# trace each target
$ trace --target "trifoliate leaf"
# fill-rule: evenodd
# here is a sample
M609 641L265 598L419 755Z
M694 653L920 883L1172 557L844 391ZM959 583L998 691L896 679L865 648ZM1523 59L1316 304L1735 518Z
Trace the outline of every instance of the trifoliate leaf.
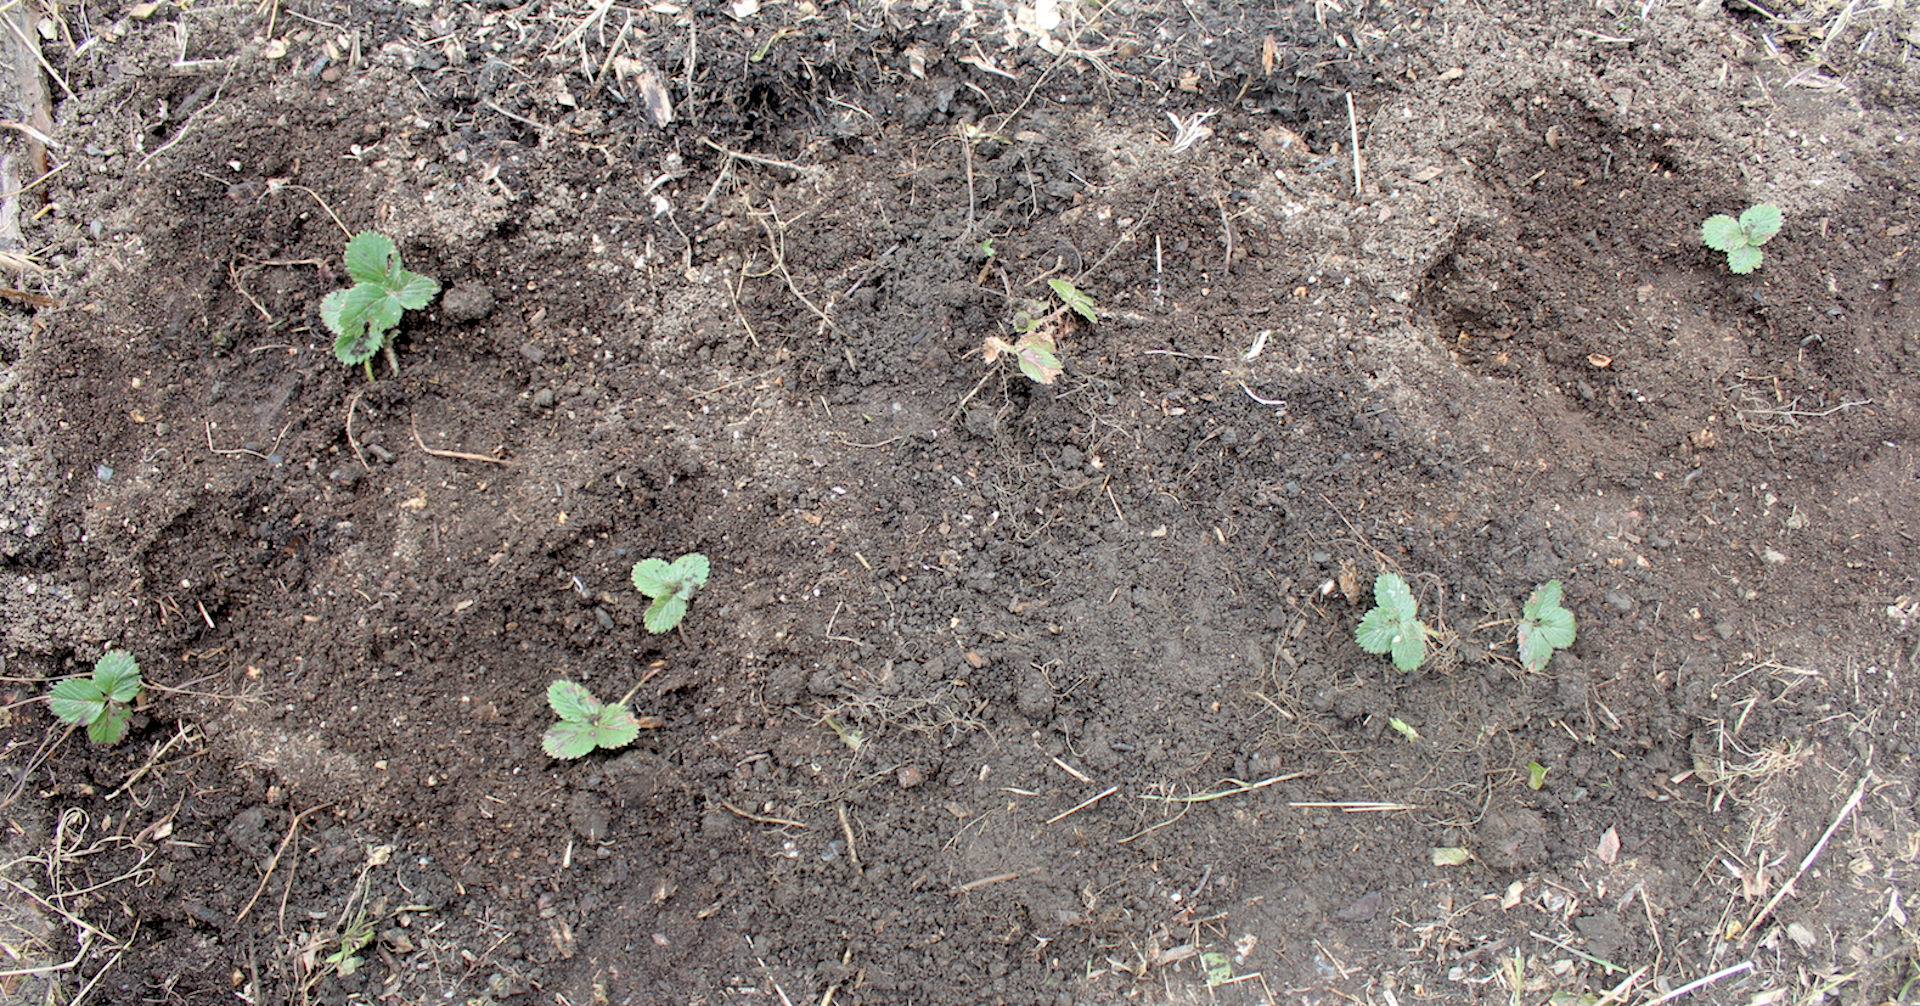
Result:
M364 232L350 239L345 252L345 261L349 275L358 283L386 287L398 268L398 253L394 242L386 235L376 232Z
M550 684L548 691L549 705L557 716L564 720L589 721L602 712L603 704L596 700L589 690L579 684L563 680L556 680Z
M69 678L55 684L49 692L49 704L54 715L63 722L74 724L90 724L100 718L106 707L106 697L91 679L84 678Z
M689 598L707 583L710 571L710 562L704 555L697 553L690 553L677 558L669 568L669 577L678 583L677 592L683 596Z
M1702 225L1702 241L1708 247L1716 251L1728 252L1747 243L1747 236L1739 221L1727 215L1722 214L1709 217Z
M1093 298L1079 289L1070 282L1060 279L1049 279L1048 284L1064 304L1086 319L1090 323L1098 322Z
M1770 204L1758 204L1744 211L1739 219L1739 225L1744 230L1747 244L1758 246L1765 243L1781 229L1783 221L1782 213L1777 207Z
M103 695L117 702L126 703L132 702L142 687L140 672L136 659L127 651L113 650L103 655L96 663L93 674L93 683Z
M657 598L675 593L678 585L671 568L665 560L658 558L648 558L637 562L632 571L632 583L641 593L651 598Z
M1762 252L1757 248L1746 246L1741 246L1728 252L1728 263L1730 271L1737 274L1747 274L1752 272L1760 265L1763 258Z
M124 737L132 711L127 706L118 704L108 704L99 716L90 723L88 729L89 740L97 744L115 744Z
M655 599L644 615L644 625L649 632L656 633L668 632L678 625L685 615L688 605L687 599L675 594L666 594Z
M1392 649L1400 631L1394 614L1385 607L1376 607L1365 614L1356 632L1356 641L1366 652L1377 654L1386 654Z
M1538 671L1550 660L1554 651L1571 645L1574 641L1576 625L1573 614L1561 606L1562 584L1555 580L1542 585L1533 592L1524 606L1517 633L1522 664L1529 670Z
M581 757L597 748L618 748L630 743L637 735L640 724L622 703L600 704L580 685L557 680L549 687L549 703L563 717L543 734L543 748L551 757L569 759ZM574 716L567 713L585 711L586 715Z

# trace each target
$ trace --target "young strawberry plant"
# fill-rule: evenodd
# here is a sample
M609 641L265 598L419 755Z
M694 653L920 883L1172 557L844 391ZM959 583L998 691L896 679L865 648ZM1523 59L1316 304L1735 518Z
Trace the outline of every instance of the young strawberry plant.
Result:
M337 358L346 365L365 365L368 378L372 380L371 358L384 350L395 371L398 367L389 342L405 310L424 308L441 289L435 280L403 269L397 249L391 238L376 232L364 232L352 238L346 247L345 260L348 272L357 285L328 294L321 303L322 320L336 337L334 348Z
M689 601L706 584L710 570L709 560L700 553L689 553L676 559L670 564L659 558L648 558L636 563L632 571L632 580L638 591L654 600L644 615L645 628L652 633L666 633L678 625L686 613Z
M1363 649L1373 654L1390 654L1394 665L1403 671L1412 672L1425 661L1427 641L1434 633L1417 615L1417 603L1404 579L1393 573L1382 573L1377 576L1374 587L1376 605L1365 614L1356 631L1356 640Z
M48 698L52 712L64 723L87 726L89 739L95 744L114 744L124 737L131 714L131 705L144 686L136 659L126 651L114 650L103 655L96 663L91 677L70 678L59 682L51 689Z
M1057 341L1062 322L1068 311L1078 314L1091 324L1097 321L1094 299L1069 281L1062 279L1050 279L1049 286L1061 302L1061 306L1048 311L1046 303L1032 301L1014 318L1013 326L1019 338L1011 344L997 336L989 336L982 346L987 363L994 363L1003 355L1012 355L1023 373L1032 381L1042 384L1052 384L1064 368L1057 354Z
M1713 215L1702 224L1702 241L1708 248L1726 253L1729 270L1737 274L1747 274L1760 266L1763 256L1760 247L1777 234L1782 227L1783 219L1781 211L1771 204L1758 204L1744 211L1738 219L1725 215Z
M598 748L616 749L631 743L637 736L642 724L625 705L632 693L613 703L600 703L584 685L557 679L549 685L547 701L559 720L544 733L542 741L543 750L551 757L558 759L577 759Z
M1555 651L1572 646L1576 633L1576 622L1572 613L1561 606L1562 584L1556 579L1536 588L1525 603L1518 627L1519 648L1523 665L1530 671L1538 671L1545 667Z

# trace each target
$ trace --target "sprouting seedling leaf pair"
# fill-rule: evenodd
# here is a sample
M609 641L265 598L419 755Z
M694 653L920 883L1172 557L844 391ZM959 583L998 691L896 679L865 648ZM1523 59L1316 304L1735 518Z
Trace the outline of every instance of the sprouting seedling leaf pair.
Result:
M424 308L441 289L435 280L403 269L397 249L391 238L376 232L364 232L352 238L346 247L346 267L356 286L328 294L321 303L322 320L336 337L335 356L346 365L365 365L387 345L392 331L398 326L404 310Z
M1702 224L1702 242L1711 249L1725 253L1730 271L1737 274L1748 274L1760 266L1763 256L1759 248L1780 231L1783 221L1782 212L1771 204L1758 204L1744 211L1738 219L1725 215L1713 215Z
M709 559L700 553L689 553L674 560L671 564L660 558L648 558L636 563L632 571L632 582L641 593L653 599L643 619L648 632L663 633L675 628L685 615L690 600L706 584L710 570Z
M131 715L131 705L144 685L137 662L132 654L115 649L103 655L96 663L91 677L68 678L54 685L48 696L50 707L57 718L66 723L87 726L89 739L95 744L113 744L124 738Z
M1356 640L1363 649L1374 654L1391 654L1393 663L1402 671L1412 672L1423 663L1428 639L1434 632L1417 617L1417 603L1404 579L1393 573L1380 573L1373 587L1376 605L1364 615L1356 631Z
M560 759L577 759L599 748L616 749L631 743L637 736L642 723L628 710L625 698L613 703L600 703L584 685L558 679L549 685L547 701L559 720L543 734L542 747L549 756Z
M1555 650L1571 647L1576 635L1576 622L1572 613L1561 606L1562 584L1556 579L1537 587L1525 603L1518 627L1518 641L1522 663L1529 671L1538 671L1545 667Z

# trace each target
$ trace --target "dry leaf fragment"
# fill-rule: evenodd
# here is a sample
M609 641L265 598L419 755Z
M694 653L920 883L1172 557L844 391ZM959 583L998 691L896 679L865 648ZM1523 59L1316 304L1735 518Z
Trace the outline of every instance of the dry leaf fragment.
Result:
M1501 910L1510 910L1518 905L1526 886L1525 881L1515 881L1509 885L1500 901Z
M1274 71L1277 59L1278 47L1275 35L1269 31L1264 38L1262 53L1262 66L1264 75L1271 75Z
M909 71L913 76L922 80L926 79L927 53L925 47L918 45L908 47L905 51L909 65Z
M664 126L674 120L674 114L670 97L659 73L649 61L623 56L615 56L610 63L617 77L624 82L630 78L639 91L649 118L656 126Z
M752 16L760 10L761 5L759 0L733 0L728 9L734 20L743 21Z
M1443 174L1445 170L1443 166L1433 165L1422 169L1411 177L1413 181L1419 183L1429 182Z
M1611 357L1603 354L1590 354L1587 358L1589 363L1596 368L1603 369L1608 368L1613 361Z
M133 5L128 11L129 16L137 20L144 20L150 18L163 5L158 2L144 2Z
M1611 866L1616 862L1621 846L1621 842L1616 828L1610 827L1601 837L1595 851L1595 855L1601 863Z

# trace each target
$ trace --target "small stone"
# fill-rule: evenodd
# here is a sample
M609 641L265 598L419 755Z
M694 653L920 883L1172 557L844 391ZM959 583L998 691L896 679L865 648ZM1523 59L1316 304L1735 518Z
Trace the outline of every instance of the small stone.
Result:
M495 301L494 295L485 284L469 281L457 284L442 295L441 312L446 320L455 324L474 322L484 318L492 311Z
M1783 564L1788 560L1786 555L1772 548L1766 548L1761 555L1764 562L1775 565Z
M911 789L922 785L926 779L926 772L916 765L907 765L900 768L897 773L897 779L901 789Z
M532 399L533 407L540 409L552 408L555 403L555 392L549 388L543 388L536 392Z
M1619 590L1608 590L1605 595L1605 600L1607 604L1620 614L1629 614L1636 604L1631 596Z

